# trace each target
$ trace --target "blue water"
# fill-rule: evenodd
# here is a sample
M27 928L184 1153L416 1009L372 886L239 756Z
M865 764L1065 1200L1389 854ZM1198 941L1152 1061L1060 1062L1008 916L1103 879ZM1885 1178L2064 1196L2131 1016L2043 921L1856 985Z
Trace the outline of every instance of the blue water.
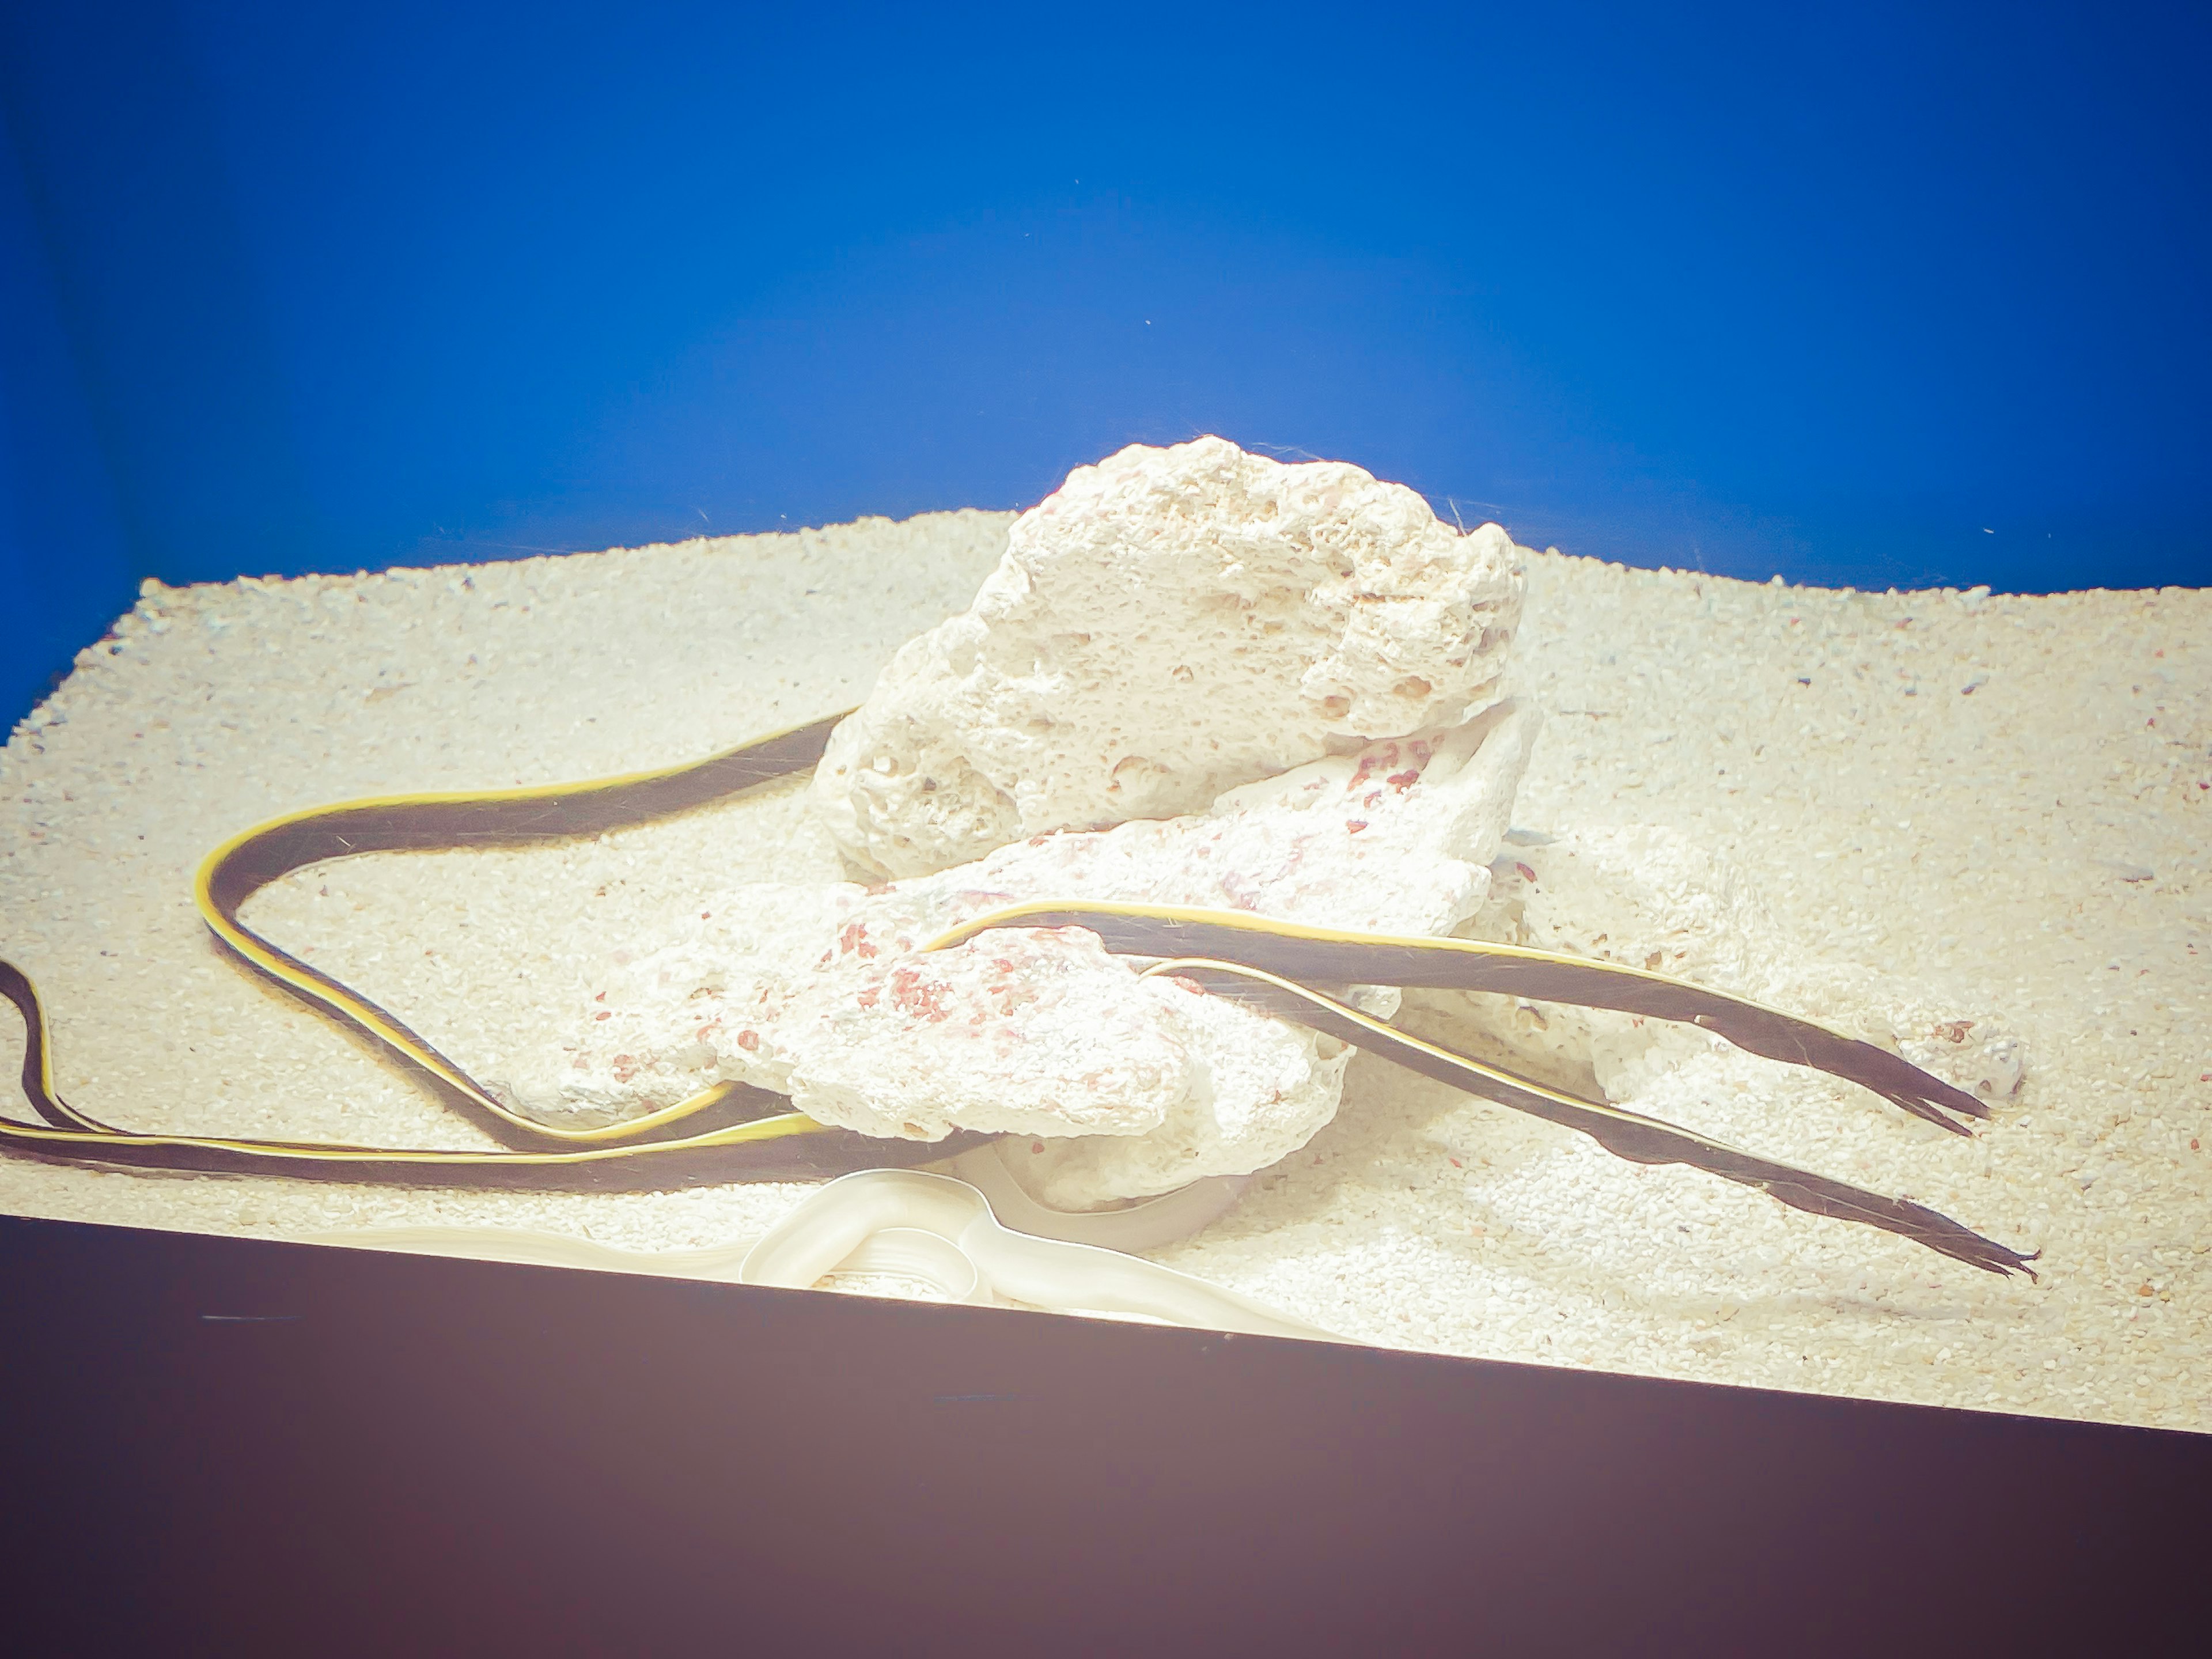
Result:
M2191 103L2212 58L2203 9L1844 7L1401 9L1380 23L1342 9L989 9L392 4L366 10L175 1L0 11L0 715L19 716L150 574L171 581L459 560L1037 499L1070 468L1123 444L1214 431L1279 453L1346 457L1530 541L1639 562L1870 586L1984 582L2005 590L2203 582L2212 565L2206 122Z

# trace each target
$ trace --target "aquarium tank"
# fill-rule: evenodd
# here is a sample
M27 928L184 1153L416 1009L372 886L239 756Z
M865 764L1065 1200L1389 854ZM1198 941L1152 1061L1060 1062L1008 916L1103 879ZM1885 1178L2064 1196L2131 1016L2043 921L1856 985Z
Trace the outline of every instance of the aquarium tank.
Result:
M2212 515L2203 18L1753 7L1000 15L402 3L360 15L172 1L8 14L0 30L0 1212L366 1249L488 1257L2129 1424L2212 1428L2196 1359L2212 1346Z

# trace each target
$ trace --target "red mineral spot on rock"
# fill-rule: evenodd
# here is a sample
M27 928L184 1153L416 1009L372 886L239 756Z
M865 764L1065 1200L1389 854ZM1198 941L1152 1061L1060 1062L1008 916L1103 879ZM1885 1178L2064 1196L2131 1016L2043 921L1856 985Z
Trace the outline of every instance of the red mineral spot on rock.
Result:
M942 984L925 984L919 971L910 967L895 970L890 986L891 1006L903 1012L937 1022L947 1018L949 1012L942 1004L945 988Z

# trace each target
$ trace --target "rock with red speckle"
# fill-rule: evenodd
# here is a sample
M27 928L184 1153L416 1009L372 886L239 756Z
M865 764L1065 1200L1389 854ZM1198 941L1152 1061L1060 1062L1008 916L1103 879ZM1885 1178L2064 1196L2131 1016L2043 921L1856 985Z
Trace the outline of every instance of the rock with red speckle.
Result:
M1047 1200L1068 1208L1169 1191L1203 1175L1251 1173L1302 1146L1335 1112L1346 1054L1327 1039L1167 979L1146 980L1082 927L996 930L940 952L921 948L958 922L1028 899L1113 901L1239 909L1325 926L1410 934L1447 934L1482 904L1537 723L1532 713L1508 702L1462 725L1376 744L1224 793L1206 813L1029 838L957 868L888 885L755 885L717 891L684 907L658 945L609 964L558 1064L504 1085L525 1109L609 1121L670 1104L722 1078L774 1088L821 1121L882 1136L936 1139L959 1128L1030 1134L1048 1149L1023 1161L1024 1178ZM1388 1014L1396 994L1369 992L1367 1006Z
M1342 462L1284 465L1212 436L1165 449L1136 445L1071 474L1060 489L1014 523L1005 557L967 609L901 649L862 708L838 728L816 776L815 799L848 860L871 873L908 878L961 864L1027 836L1198 812L1224 791L1380 738L1458 724L1494 702L1521 610L1526 551L1491 523L1464 533L1439 521L1419 494Z

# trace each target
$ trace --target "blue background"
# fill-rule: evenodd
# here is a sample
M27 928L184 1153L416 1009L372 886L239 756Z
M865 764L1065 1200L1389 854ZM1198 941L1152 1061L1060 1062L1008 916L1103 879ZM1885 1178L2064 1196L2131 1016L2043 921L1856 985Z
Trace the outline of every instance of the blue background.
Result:
M1534 542L1640 562L1871 586L1982 582L2016 590L2203 582L2212 565L2208 416L2206 8L1890 5L1335 8L1208 6L885 9L616 4L3 3L0 54L0 716L19 716L152 574L169 582L467 559L1038 499L1071 467L1126 443L1218 431L1253 447L1350 459Z

